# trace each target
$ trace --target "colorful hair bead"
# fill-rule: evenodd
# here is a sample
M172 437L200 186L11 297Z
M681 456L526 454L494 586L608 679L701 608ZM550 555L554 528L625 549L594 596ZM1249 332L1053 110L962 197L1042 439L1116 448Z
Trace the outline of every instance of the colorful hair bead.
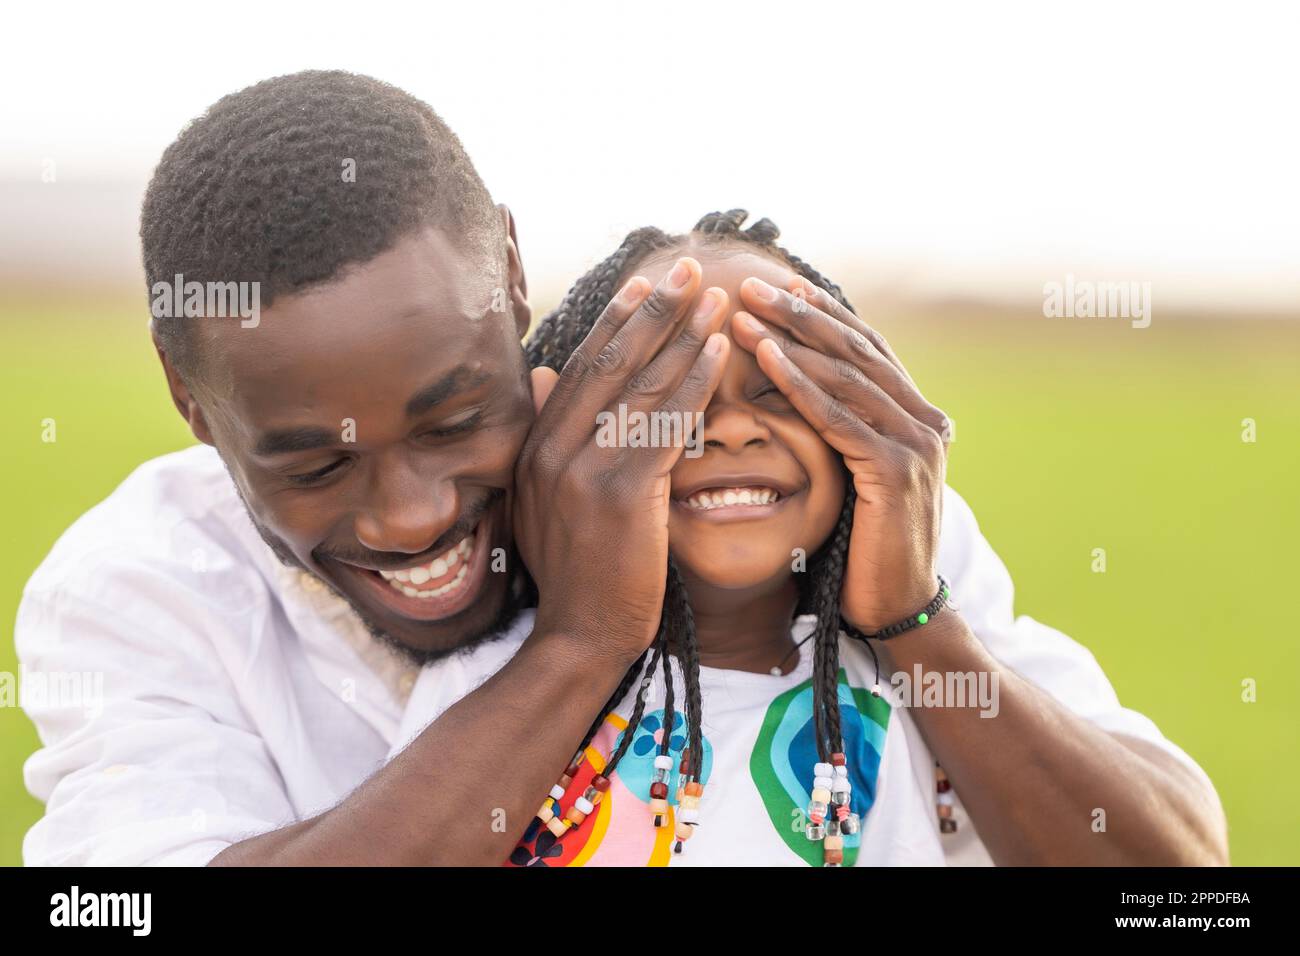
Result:
M936 763L935 773L936 781L936 807L940 833L949 834L957 831L957 821L954 817L955 794L952 792L951 783L942 767Z

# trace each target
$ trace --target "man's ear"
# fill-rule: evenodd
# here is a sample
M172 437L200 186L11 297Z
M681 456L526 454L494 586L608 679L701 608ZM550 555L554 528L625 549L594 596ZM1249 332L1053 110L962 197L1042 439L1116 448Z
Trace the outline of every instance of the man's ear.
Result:
M151 329L153 342L164 371L173 401L178 411L185 420L196 439L204 444L215 445L212 434L203 412L160 342L156 329Z
M518 334L522 340L531 323L532 313L527 297L527 281L519 249L515 221L508 207L500 203L497 207L506 231L508 267L507 281Z

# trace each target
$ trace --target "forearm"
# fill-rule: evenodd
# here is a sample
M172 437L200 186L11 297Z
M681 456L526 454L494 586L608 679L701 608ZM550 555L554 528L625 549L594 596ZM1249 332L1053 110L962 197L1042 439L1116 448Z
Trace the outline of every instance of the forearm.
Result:
M559 634L534 633L499 672L440 716L403 751L340 804L318 816L233 845L214 858L212 865L498 865L508 856L631 662L613 656L598 658L577 654L578 644Z
M1172 757L1140 741L1121 740L1068 711L1062 704L996 661L956 612L946 612L929 625L880 644L882 662L911 675L918 663L924 672L997 674L997 716L982 718L979 707L917 707L910 711L935 757L944 768L995 862L1004 865L1192 865L1227 863L1225 828L1216 796Z

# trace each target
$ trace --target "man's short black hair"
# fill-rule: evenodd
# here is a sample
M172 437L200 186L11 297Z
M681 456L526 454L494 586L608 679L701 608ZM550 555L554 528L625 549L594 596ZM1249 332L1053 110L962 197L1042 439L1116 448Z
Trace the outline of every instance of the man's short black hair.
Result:
M489 195L457 137L426 103L397 88L369 77L338 71L306 71L269 79L224 97L185 128L163 155L146 192L140 221L144 268L149 289L182 273L185 282L259 282L260 305L335 277L343 266L372 259L421 226L435 225L472 249L496 256L505 247L501 221ZM172 317L153 320L164 349L184 375L195 368L192 337L186 334L187 319Z

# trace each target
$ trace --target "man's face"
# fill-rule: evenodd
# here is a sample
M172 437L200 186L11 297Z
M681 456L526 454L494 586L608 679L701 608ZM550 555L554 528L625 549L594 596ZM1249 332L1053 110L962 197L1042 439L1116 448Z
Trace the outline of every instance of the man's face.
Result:
M391 250L319 287L274 301L254 329L226 320L202 320L200 405L202 417L263 537L282 558L319 576L350 603L368 624L422 659L446 653L493 629L506 604L515 566L510 523L514 464L534 414L509 283L518 279L504 264L463 252L432 228L402 241Z

